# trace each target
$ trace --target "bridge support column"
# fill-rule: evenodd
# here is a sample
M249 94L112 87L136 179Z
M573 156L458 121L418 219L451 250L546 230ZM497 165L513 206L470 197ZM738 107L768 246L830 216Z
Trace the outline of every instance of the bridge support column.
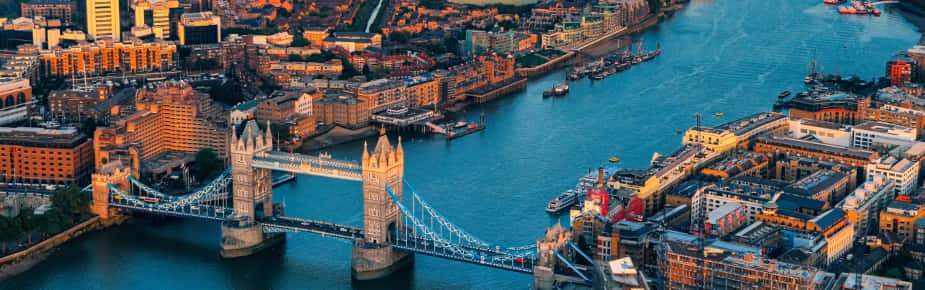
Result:
M285 241L285 233L264 234L262 224L256 224L244 218L239 217L228 219L222 223L221 254L222 258L233 258L247 256L257 253L265 249L270 248L284 241Z
M355 244L352 250L351 267L351 278L358 280L370 280L384 278L404 268L413 264L414 256L410 253L397 250L390 246L374 247L365 247L360 244Z

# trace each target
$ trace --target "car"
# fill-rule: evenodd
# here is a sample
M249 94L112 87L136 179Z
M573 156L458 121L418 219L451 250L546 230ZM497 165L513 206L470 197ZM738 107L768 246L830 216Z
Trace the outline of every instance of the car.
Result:
M189 209L194 210L200 210L200 207L198 206L193 205L189 207L191 208Z

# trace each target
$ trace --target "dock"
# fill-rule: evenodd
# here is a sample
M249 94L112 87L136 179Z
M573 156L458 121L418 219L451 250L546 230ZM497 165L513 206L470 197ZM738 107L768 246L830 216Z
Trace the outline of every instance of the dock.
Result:
M465 130L461 132L450 132L447 136L447 141L451 140L465 136L476 132L484 130L486 128L485 126L480 124L476 127L472 128L468 128Z

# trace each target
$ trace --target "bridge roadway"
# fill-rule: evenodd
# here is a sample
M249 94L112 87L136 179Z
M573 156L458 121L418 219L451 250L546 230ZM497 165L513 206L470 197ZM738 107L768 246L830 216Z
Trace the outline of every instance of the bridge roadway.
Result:
M333 237L350 240L361 239L364 237L362 229L355 227L328 222L283 216L275 216L259 219L258 221L263 224L266 232L308 232L322 235L324 237Z
M359 163L351 161L337 160L294 153L293 154L280 152L268 152L254 157L252 164L253 167L281 171L339 179L358 181L362 181L362 169Z
M155 207L148 207L126 203L112 202L108 203L110 207L123 209L135 212L154 214L177 217L204 220L217 222L221 222L227 217L232 215L232 209L205 205L201 205L195 206L189 205L173 209L167 209Z

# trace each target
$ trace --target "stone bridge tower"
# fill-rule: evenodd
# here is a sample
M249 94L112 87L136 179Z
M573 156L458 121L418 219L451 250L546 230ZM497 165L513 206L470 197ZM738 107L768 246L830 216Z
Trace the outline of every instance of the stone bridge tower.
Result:
M274 243L278 239L275 235L270 241L264 235L262 227L256 220L256 209L255 204L262 204L264 216L272 216L272 178L270 170L251 167L254 157L272 150L272 138L269 128L266 133L259 129L256 122L252 120L247 122L240 136L233 130L229 148L231 167L231 175L233 179L233 200L234 216L225 220L222 225L222 257L236 257L250 255Z
M404 160L404 154L400 137L397 147L392 147L383 128L373 151L369 152L365 142L362 160L363 215L364 235L364 240L354 245L351 262L353 278L360 280L367 280L385 277L412 262L413 256L409 253L398 251L390 246L390 233L402 229L402 217L400 212L385 189L387 185L398 198L402 199Z
M107 219L115 215L109 207L110 189L108 184L112 184L124 191L129 191L129 186L128 177L132 171L129 167L125 166L119 161L112 161L106 164L103 164L97 173L92 174L92 201L91 212L98 215L103 219Z

